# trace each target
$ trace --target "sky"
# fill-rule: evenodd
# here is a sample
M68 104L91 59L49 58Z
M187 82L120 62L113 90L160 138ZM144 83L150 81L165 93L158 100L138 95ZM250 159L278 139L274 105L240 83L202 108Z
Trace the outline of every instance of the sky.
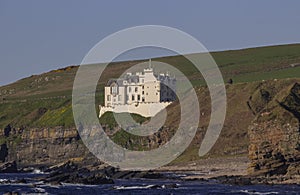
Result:
M105 1L95 0L50 0L46 1L34 0L0 0L0 85L4 85L34 74L38 74L70 65L79 64L91 48L105 37L122 29L140 25L163 25L179 29L195 37L210 51L215 51L292 43L300 43L300 1L294 0L223 0L191 0L187 1L165 0L153 0L149 1L133 0L109 0ZM119 60L142 58L167 55L163 52L142 50L125 56Z

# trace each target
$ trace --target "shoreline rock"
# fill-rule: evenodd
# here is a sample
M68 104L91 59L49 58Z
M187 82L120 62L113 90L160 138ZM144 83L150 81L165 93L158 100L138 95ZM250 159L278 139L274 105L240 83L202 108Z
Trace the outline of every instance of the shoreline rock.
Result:
M1 164L0 167L0 173L18 173L17 163L14 161L9 161L11 162L6 162Z
M300 171L300 102L300 83L296 83L279 92L267 103L265 107L260 110L258 115L249 128L248 132L250 145L249 146L249 158L251 162L248 168L248 174L255 176L278 176L293 177L299 175ZM270 91L269 94L273 94Z

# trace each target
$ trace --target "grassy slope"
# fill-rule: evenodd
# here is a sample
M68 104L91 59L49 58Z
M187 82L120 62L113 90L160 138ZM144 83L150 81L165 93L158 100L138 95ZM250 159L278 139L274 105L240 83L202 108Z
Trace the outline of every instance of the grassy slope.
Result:
M296 63L300 64L300 43L291 45L273 46L230 51L216 52L211 53L219 67L223 75L225 81L231 77L236 82L245 82L258 81L263 79L286 78L297 77L300 71L300 67L292 68L291 65ZM16 99L27 97L42 97L66 95L70 97L73 84L73 80L77 70L77 67L69 67L39 75L35 75L18 81L12 84L6 86L0 87L1 97L15 98ZM154 60L165 62L170 64L181 70L191 81L196 81L200 79L201 75L191 64L190 62L181 56L172 56L153 59ZM127 62L120 62L112 64L103 74L99 84L102 85L110 78L114 78L119 76L124 70L142 61L129 61ZM7 95L3 94L4 90L13 92L15 94Z
M300 67L292 67L291 64L300 63L300 44L289 45L255 48L232 51L216 52L212 53L223 75L225 81L232 77L234 83L241 83L227 86L228 98L228 110L226 122L220 144L217 144L213 151L217 154L221 149L229 154L236 153L244 153L239 148L245 149L247 143L247 139L245 135L248 123L252 120L253 116L246 106L246 101L259 84L255 81L274 79L295 78L299 77L300 73ZM4 128L6 125L10 124L16 127L31 127L74 126L73 121L71 103L71 97L73 81L78 67L69 67L67 68L29 77L6 86L0 87L0 128ZM165 62L173 65L182 71L190 80L197 87L205 84L199 72L184 58L180 56L173 56L154 59L155 60ZM99 82L97 97L97 102L101 104L103 97L102 89L104 84L108 79L117 77L130 67L135 64L142 61L130 61L111 64L105 71ZM199 89L199 96L201 108L206 114L201 118L203 129L208 120L209 107L207 101L208 93ZM198 147L200 143L195 140L192 146L178 161L192 160L197 157L197 150L194 146ZM232 138L239 139L239 144L231 145ZM111 119L102 119L104 124ZM240 118L241 112L244 117ZM242 84L245 82L252 82L248 83Z
M72 114L70 106L73 81L78 67L75 66L53 71L39 75L35 75L18 81L12 84L6 86L0 87L0 129L9 124L20 126L48 126L63 125L68 126L72 125ZM300 63L300 44L295 44L291 45L273 46L230 51L218 52L211 53L219 66L225 81L232 77L234 83L258 81L261 80L289 78L297 78L300 73L300 66L292 68L290 64ZM173 65L182 71L191 81L196 87L205 84L201 76L189 62L181 56L173 56L154 59L155 60L165 62ZM131 61L127 62L120 62L112 64L106 69L99 82L97 97L97 102L100 103L104 100L102 90L104 84L108 79L117 77L127 69L133 65L142 61ZM45 117L41 114L34 114L33 112L37 111L41 108L46 108ZM62 111L60 107L65 107Z

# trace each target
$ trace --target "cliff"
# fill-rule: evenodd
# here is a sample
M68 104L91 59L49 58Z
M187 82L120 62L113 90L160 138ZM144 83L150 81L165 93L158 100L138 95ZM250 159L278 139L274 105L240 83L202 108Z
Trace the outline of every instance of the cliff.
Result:
M78 134L77 130L74 128L64 128L60 127L50 128L37 128L27 129L13 128L9 126L0 132L0 135L6 140L2 140L2 143L0 151L0 160L5 161L16 161L19 167L34 166L47 166L67 161L72 159L76 161L83 162L88 162L90 163L97 162L97 159L92 156L89 152L87 148L83 145Z
M249 144L249 157L251 163L248 169L249 174L256 175L298 175L300 172L300 114L300 83L296 83L284 88L275 95L271 90L260 90L261 98L265 103L265 107L260 107L256 104L256 109L259 113L248 130L250 146Z

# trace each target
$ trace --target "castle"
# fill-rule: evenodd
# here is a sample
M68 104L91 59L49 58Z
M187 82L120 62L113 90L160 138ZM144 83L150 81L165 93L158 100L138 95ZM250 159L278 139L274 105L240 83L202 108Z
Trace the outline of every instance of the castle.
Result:
M104 94L104 106L100 106L100 112L99 117L101 117L105 112L109 111L117 113L127 112L131 113L135 113L141 115L145 117L151 117L157 114L157 113L176 100L176 77L171 77L168 73L155 75L150 58L149 63L149 67L142 72L131 73L127 73L123 78L109 80L105 87Z

